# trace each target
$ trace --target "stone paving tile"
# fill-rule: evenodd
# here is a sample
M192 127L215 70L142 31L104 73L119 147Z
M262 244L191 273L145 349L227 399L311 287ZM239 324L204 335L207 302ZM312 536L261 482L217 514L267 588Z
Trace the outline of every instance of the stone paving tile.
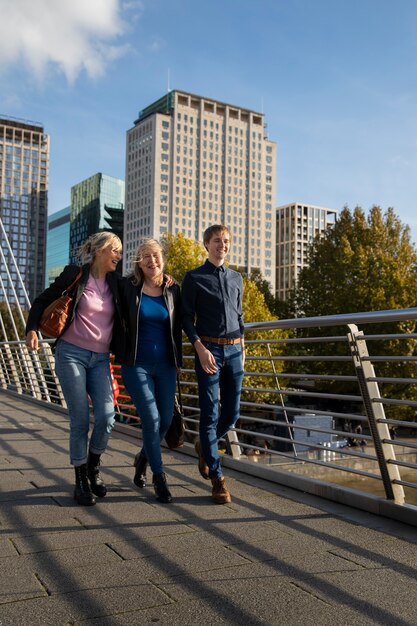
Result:
M105 544L96 544L92 546L86 546L80 551L79 547L72 548L68 548L64 546L60 549L48 550L43 544L42 540L39 536L36 544L37 550L29 554L21 555L17 559L15 555L1 559L1 564L3 568L13 567L13 562L32 570L40 575L44 572L58 571L63 571L68 568L70 569L82 567L85 565L91 566L97 564L103 567L111 566L113 563L120 562L122 559L111 547Z
M24 473L20 470L15 469L10 467L3 467L1 471L1 476L0 489L4 494L9 488L13 488L14 486L27 485L29 481L28 477L25 477Z
M52 468L61 464L62 454L60 451L54 452L49 449L44 452L39 452L33 455L27 454L26 455L14 456L7 453L6 458L10 468L14 469L29 470L33 468Z
M71 623L70 621L72 613L68 598L61 596L57 598L52 598L43 593L43 596L18 602L17 601L0 605L0 622L2 626L67 626Z
M17 457L18 460L22 457L37 457L43 453L50 453L51 446L45 441L34 441L33 438L28 437L23 440L14 441L8 440L0 441L0 454L7 456L13 455L13 458Z
M308 579L310 574L319 573L338 572L364 570L362 566L353 564L328 552L320 552L312 554L284 555L279 559L273 559L262 562L250 561L222 569L216 569L194 573L194 579L198 582L216 583L225 580L253 580L254 584L267 578L285 576L297 581ZM181 585L182 577L168 578L163 576L154 579L162 588L166 585L175 584Z
M417 591L417 582L415 577L410 577L398 572L384 568L379 570L373 569L363 569L352 572L340 572L319 574L313 579L306 579L303 584L304 588L327 602L332 602L339 605L352 607L371 617L379 624L406 625L415 625L417 621L417 611L415 599Z
M223 545L222 540L211 534L196 531L179 534L152 538L149 537L131 541L119 542L111 542L110 545L122 558L127 560L156 555L160 554L169 555L179 552L199 553L209 549L222 549Z
M6 539L0 539L0 559L4 557L17 556L18 552L11 540L8 538Z
M52 532L57 529L65 530L74 529L80 526L80 522L73 516L73 512L65 509L59 506L50 498L41 497L28 500L18 500L13 503L7 502L3 502L0 508L0 532L1 536L13 536L33 534L34 531L41 532Z
M0 562L2 573L2 581L0 587L0 604L12 602L17 602L29 598L39 597L47 595L47 591L40 581L32 567L28 564L20 562L18 558L4 558Z
M138 624L150 623L152 616L161 624L193 624L193 613L195 624L200 618L204 624L248 624L256 626L270 626L274 625L293 626L342 626L375 623L369 622L360 615L356 615L349 609L343 614L338 607L328 602L324 602L312 594L306 592L295 585L288 579L271 577L263 580L261 584L254 585L252 580L227 581L227 584L205 585L201 586L192 579L188 581L189 598L181 600L158 611L150 610L141 613ZM178 587L174 582L168 589L171 596L178 593ZM116 621L116 624L133 623L128 621ZM194 595L194 600L189 599Z
M186 551L168 555L162 554L119 562L115 562L105 567L98 564L84 564L63 572L58 568L51 568L47 571L42 571L42 579L45 586L53 594L85 589L98 588L119 587L133 581L146 581L156 579L183 575L189 573L227 568L245 563L245 559L223 547L219 549L202 550L197 554L191 554Z
M192 520L189 525L197 531L204 531L207 533L214 534L220 538L220 540L229 545L233 545L245 541L251 541L260 537L265 540L272 539L279 539L282 531L279 527L275 527L267 522L247 518L238 520L234 519L229 521L203 520Z
M83 548L100 544L110 544L134 542L138 540L145 541L151 538L170 538L173 542L176 535L193 534L197 531L187 525L170 522L163 524L123 525L114 526L110 528L86 530L80 526L77 531L62 532L58 530L52 534L46 533L14 538L13 543L20 554L29 554L42 551L57 550L64 548ZM2 555L2 545L0 541L0 555Z
M172 602L166 594L150 583L142 584L126 580L123 585L101 589L90 589L86 591L80 591L44 598L36 599L0 606L0 623L4 626L18 626L22 624L33 626L67 626L71 624L77 625L85 621L89 623L93 620L100 624L105 617L126 613L139 615L144 609L151 607L161 607ZM135 625L141 625L140 621Z
M267 561L274 558L279 558L283 555L289 555L301 553L305 555L328 551L332 548L331 543L309 537L295 537L283 534L279 539L267 540L260 539L254 540L249 544L244 543L232 545L230 549L245 557L255 561Z
M45 493L40 492L34 485L30 483L26 480L27 481L6 485L0 485L0 502L3 503L9 502L10 503L14 503L18 500L28 497L35 498L33 497L47 496L51 496L50 489Z
M206 626L213 626L236 625L241 624L233 611L225 615L221 608L208 606L203 602L193 601L179 604L173 603L161 607L132 612L128 612L103 618L84 620L76 622L76 626L80 625L85 626L134 626L156 623L160 626L195 626L195 624L202 623ZM291 596L288 594L286 603L272 611L265 619L261 617L245 615L244 626L376 626L377 622L348 609L342 611L337 607L322 607L313 599L308 602L304 600L300 611L296 611L291 604ZM320 621L318 625L316 615L320 606ZM281 603L284 597L280 596Z

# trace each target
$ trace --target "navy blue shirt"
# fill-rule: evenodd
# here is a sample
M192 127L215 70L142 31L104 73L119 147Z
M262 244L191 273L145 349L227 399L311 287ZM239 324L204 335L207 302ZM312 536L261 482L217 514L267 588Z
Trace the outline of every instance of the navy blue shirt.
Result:
M217 267L207 260L205 264L186 273L182 285L182 322L183 328L192 344L201 336L206 336L216 338L234 338L243 336L244 326L242 309L243 287L243 280L241 274L223 265Z

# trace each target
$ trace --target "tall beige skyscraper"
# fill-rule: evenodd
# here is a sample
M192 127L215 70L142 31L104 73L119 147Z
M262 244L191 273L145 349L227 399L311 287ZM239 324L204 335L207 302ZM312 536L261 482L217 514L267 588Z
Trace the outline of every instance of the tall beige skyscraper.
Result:
M289 292L296 284L299 273L307 260L307 249L317 234L321 234L329 227L335 224L338 212L335 210L318 206L299 203L293 203L277 207L276 212L276 295L282 300L286 300Z
M181 233L191 239L201 240L205 228L214 223L224 223L231 229L233 241L229 263L250 272L254 268L259 268L266 279L275 287L275 208L276 145L266 137L264 114L189 93L175 90L170 92L140 112L134 126L127 133L126 158L126 202L124 220L124 272L130 268L132 254L142 238L148 236L159 238L164 232Z
M0 118L0 214L12 251L7 247L0 231L0 241L6 260L5 267L0 268L4 284L9 285L7 294L1 294L1 298L7 297L11 303L16 299L10 285L16 285L18 301L25 305L25 298L18 285L17 272L21 274L25 287L31 300L44 289L46 245L49 151L49 138L41 124L12 118ZM13 257L17 260L18 271L13 261ZM8 281L7 269L11 273Z

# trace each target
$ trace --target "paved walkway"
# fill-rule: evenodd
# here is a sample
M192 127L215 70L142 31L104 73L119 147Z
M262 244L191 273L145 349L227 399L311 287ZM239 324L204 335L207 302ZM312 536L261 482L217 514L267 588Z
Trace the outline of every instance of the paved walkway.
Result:
M134 440L115 433L104 459L104 474L109 486L109 495L94 507L77 507L72 498L73 469L68 466L66 416L0 391L0 625L103 626L148 625L215 626L223 624L305 626L337 626L379 624L394 626L417 625L417 529L350 509L228 470L226 474L234 501L229 505L212 505L208 483L199 477L194 457L189 454L165 452L165 463L175 502L167 506L156 502L151 489L137 490L132 483L132 460L137 448Z

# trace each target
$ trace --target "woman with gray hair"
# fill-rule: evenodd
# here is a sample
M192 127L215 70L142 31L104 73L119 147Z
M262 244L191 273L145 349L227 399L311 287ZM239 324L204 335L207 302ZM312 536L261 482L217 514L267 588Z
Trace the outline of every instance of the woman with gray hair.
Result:
M160 444L170 425L173 415L176 380L176 372L182 363L182 337L180 303L180 287L168 276L163 274L164 256L163 250L159 242L153 239L147 239L138 247L134 260L132 275L122 280L121 287L121 295L122 307L125 319L125 341L115 341L115 359L122 364L122 373L123 381L135 405L141 420L143 440L143 449L136 455L134 483L142 489L146 484L146 467L148 462L153 472L153 484L157 500L166 503L171 502L172 497L167 485L162 458Z
M105 451L114 422L114 404L109 359L114 327L121 325L121 314L117 283L120 276L115 271L121 258L122 244L118 236L110 232L100 232L90 236L78 251L82 266L68 265L50 286L36 297L30 310L26 328L26 345L33 350L38 350L38 328L43 311L72 284L81 270L81 276L78 282L76 295L64 330L56 342L55 358L56 370L68 408L70 427L69 445L70 449L70 461L75 469L75 483L74 498L79 504L89 506L96 504L95 496L104 497L108 492L99 472L101 454ZM89 441L90 419L89 396L94 410L94 424Z

